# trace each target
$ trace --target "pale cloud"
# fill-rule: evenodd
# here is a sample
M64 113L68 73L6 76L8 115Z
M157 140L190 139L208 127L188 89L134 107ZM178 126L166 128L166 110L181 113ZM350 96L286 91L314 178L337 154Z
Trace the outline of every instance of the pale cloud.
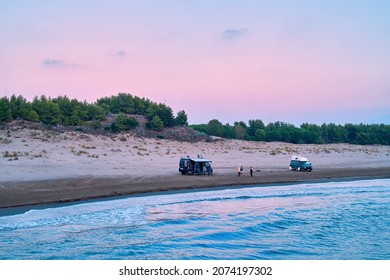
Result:
M226 29L222 34L223 38L230 40L236 39L243 36L247 33L247 29L241 28L242 29L231 28L230 29Z
M43 67L60 69L69 69L78 68L80 65L78 63L72 62L65 60L61 59L57 59L47 58L49 59L44 59L42 62Z
M45 60L44 59L42 63L44 66L53 67L64 66L65 64L63 60L53 59L46 59Z
M120 49L118 50L111 50L109 51L110 55L117 57L118 57L122 58L127 56L128 54L128 52L124 50Z

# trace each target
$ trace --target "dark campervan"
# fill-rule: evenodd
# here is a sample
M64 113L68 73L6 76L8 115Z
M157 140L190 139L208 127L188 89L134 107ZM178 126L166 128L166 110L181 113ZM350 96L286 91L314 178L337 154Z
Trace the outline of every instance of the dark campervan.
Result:
M211 161L203 158L199 156L196 158L191 158L187 156L188 157L182 158L180 159L179 166L179 172L184 175L212 175L213 171L213 169L211 165Z

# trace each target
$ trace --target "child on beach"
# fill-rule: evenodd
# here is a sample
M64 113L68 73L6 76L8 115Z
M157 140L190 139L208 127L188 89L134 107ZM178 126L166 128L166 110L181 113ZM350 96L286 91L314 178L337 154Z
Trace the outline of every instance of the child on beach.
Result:
M240 177L243 171L243 166L241 165L240 167L239 165L237 169L238 173L238 177Z

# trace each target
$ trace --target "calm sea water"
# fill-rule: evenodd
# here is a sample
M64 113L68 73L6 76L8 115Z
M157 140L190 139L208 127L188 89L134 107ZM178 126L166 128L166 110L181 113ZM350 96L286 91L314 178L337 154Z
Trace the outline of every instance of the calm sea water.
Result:
M390 259L390 180L372 180L274 186L263 186L144 196L92 202L37 210L30 210L24 213L12 215L3 212L0 218L0 259L185 259L353 259Z

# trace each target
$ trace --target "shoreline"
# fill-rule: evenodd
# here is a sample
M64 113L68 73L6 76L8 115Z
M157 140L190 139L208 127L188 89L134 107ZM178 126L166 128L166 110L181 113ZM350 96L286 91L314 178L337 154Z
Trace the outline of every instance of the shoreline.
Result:
M179 175L139 176L91 176L67 178L24 181L10 181L0 183L1 196L0 201L0 209L9 209L30 206L42 206L50 204L87 201L97 199L104 199L119 198L123 196L162 193L169 191L188 190L200 190L208 188L226 188L231 187L288 184L322 182L346 180L383 179L390 178L390 167L354 168L324 168L310 172L295 172L287 170L265 171L255 172L253 178L246 174L240 177L233 173L217 173L212 176L197 176Z
M60 133L15 127L9 130L0 130L0 209L107 198L112 198L130 195L182 190L197 190L206 188L315 182L332 180L390 178L390 146L382 146L378 145L368 146L345 144L291 144L280 142L260 142L237 140L219 139L209 142L196 142L192 143L165 139L145 138L126 133L110 136L85 134L77 131ZM189 156L195 157L199 155L212 161L214 172L213 176L183 176L178 172L179 158ZM288 169L291 155L299 155L307 157L314 166L313 172L293 172ZM244 166L244 175L237 177L237 166ZM249 166L254 169L254 177L249 177Z

